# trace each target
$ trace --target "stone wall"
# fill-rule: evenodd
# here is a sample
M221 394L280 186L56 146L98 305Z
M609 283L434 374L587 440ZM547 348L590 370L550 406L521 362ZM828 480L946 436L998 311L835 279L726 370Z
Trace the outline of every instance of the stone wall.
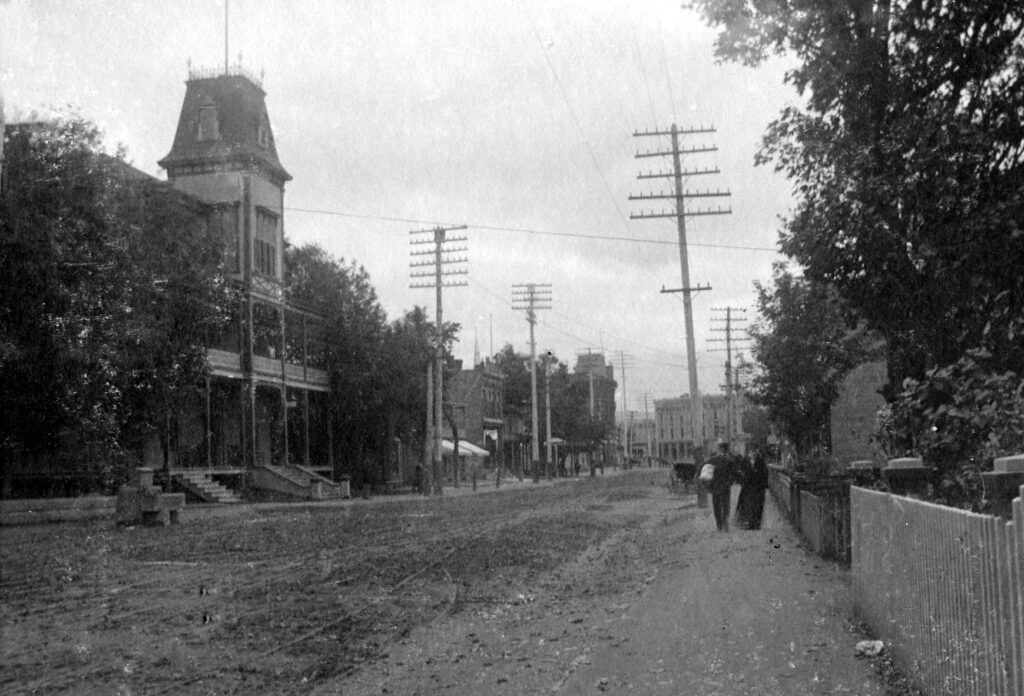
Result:
M862 363L848 374L841 385L839 395L831 409L831 430L832 454L843 465L859 460L873 460L884 462L886 458L879 446L870 440L875 424L876 412L886 404L879 391L887 380L887 364L883 361Z

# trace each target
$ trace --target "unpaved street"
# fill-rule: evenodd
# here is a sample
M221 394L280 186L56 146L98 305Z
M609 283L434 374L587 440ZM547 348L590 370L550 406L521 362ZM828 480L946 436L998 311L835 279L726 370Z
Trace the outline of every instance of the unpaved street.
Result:
M184 524L168 529L124 529L103 525L3 529L0 691L5 693L242 694L431 694L548 693L721 694L883 693L869 664L854 660L845 572L806 555L769 505L765 530L719 534L693 495L673 495L663 486L667 471L649 470L431 500L358 501L302 507L260 506L190 513Z

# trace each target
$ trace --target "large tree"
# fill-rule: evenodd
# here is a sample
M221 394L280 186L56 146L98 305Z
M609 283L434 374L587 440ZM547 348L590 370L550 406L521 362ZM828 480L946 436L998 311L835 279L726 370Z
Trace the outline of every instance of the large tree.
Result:
M937 466L937 487L969 499L975 487L961 483L993 456L1018 450L1024 440L1018 415L1024 387L1024 278L1018 266L1024 252L1024 4L1014 0L869 0L698 0L694 3L720 31L717 46L718 57L757 66L771 54L789 54L798 60L786 78L804 97L804 107L788 107L768 129L759 162L772 162L793 181L798 203L782 234L781 248L804 267L807 279L830 285L887 342L890 379L886 394L893 408L884 433L892 452L913 451Z
M886 337L889 347L893 395L905 377L921 379L929 368L950 365L984 341L993 345L992 368L1022 373L1024 346L1019 334L1024 304L1024 279L1016 260L1024 257L1024 72L1024 5L1014 0L980 0L976 2L898 0L699 0L694 3L720 31L716 50L720 58L756 65L774 53L789 53L799 60L786 79L804 96L804 108L788 107L769 128L759 160L772 161L793 180L799 202L782 235L782 249L805 267L807 278L831 284L872 327Z
M213 327L221 323L231 301L221 268L221 247L208 226L208 210L127 165L122 158L105 155L101 134L94 126L74 116L48 122L10 126L5 133L5 162L0 223L0 393L0 440L5 466L49 467L50 475L70 467L77 476L92 463L96 478L84 486L112 486L110 463L124 451L137 449L143 436L154 430L166 435L173 421L173 408L197 389L207 371L202 347Z
M359 486L365 479L379 479L374 463L383 460L388 450L382 404L381 371L382 346L386 329L386 318L365 269L353 262L336 259L318 246L309 244L299 247L288 247L285 256L285 283L289 299L314 310L324 317L321 332L324 367L330 375L331 389L329 405L339 472L351 474Z
M351 474L355 486L379 483L391 474L387 467L394 458L395 437L414 448L424 438L426 365L433 358L436 332L422 308L415 308L389 325L367 272L358 263L335 258L315 244L287 248L285 259L286 285L289 298L322 315L323 363L331 378L331 392L329 397L330 421L334 434L337 473ZM442 339L444 354L449 355L460 325L445 322Z
M752 399L767 409L769 417L803 455L818 449L829 449L829 410L837 396L840 383L848 371L869 354L863 330L856 325L844 304L830 287L794 275L779 263L774 269L772 286L757 285L759 319L749 331L753 341L752 352L759 368L752 378L749 392Z

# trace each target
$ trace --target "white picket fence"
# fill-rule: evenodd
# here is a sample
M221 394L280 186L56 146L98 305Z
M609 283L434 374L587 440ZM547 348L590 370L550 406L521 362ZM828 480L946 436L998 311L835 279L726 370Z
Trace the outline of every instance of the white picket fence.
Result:
M887 646L897 664L929 694L968 694L974 696L1024 696L1024 487L1020 488L1021 497L1014 500L1012 522L894 495L853 487L851 491L851 562L854 607L857 614Z

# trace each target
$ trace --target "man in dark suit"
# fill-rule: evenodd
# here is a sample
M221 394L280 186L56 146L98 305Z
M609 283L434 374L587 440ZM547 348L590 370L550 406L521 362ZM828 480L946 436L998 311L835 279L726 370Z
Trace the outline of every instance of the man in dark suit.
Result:
M736 477L735 464L733 457L729 453L729 444L725 442L719 442L719 451L706 462L714 467L714 474L709 487L712 498L712 505L717 526L720 531L728 531L728 522L730 511L730 503L731 487Z

